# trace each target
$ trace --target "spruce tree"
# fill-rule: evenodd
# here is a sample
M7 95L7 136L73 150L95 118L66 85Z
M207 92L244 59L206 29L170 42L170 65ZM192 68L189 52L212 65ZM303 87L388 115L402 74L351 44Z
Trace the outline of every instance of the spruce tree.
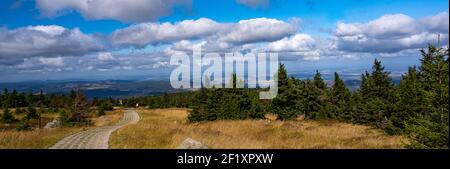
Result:
M1 117L1 120L3 123L10 124L16 121L16 120L10 111L6 106L3 111L3 113Z
M353 113L357 123L371 123L378 127L382 128L386 128L389 122L388 120L394 110L394 104L393 104L396 100L396 98L392 80L389 76L389 72L385 71L380 61L379 62L376 58L372 68L372 72L370 73L366 71L362 76L362 82L357 94L359 97L357 105L358 106Z
M25 118L29 120L33 119L37 119L39 116L37 111L36 108L31 105L29 105L29 107L27 109L27 115L26 113Z
M335 76L333 85L332 85L330 93L330 101L332 105L334 105L335 109L331 110L334 111L336 115L335 116L339 118L341 120L350 120L351 116L349 112L348 105L351 98L351 94L349 90L345 85L344 81L340 78L338 73L336 71L334 75Z
M278 81L278 94L284 93L288 88L288 77L286 69L284 64L280 63L279 66L279 68L277 72L276 77Z
M322 89L324 89L322 90L326 89L326 85L323 79L322 80L322 76L321 74L317 69L316 71L316 75L315 73L313 83L317 88Z
M430 102L425 102L427 110L423 114L419 114L406 124L406 132L410 141L409 148L441 148L448 149L449 145L449 121L448 117L449 113L449 90L448 92L449 84L449 67L448 48L446 51L442 48L429 45L427 51L422 49L421 52L423 57L421 60L421 65L419 69L419 75L426 99Z
M280 87L287 86L288 84L288 77L286 69L284 64L280 63L279 66L278 73L277 71L278 81L278 87Z
M372 70L372 77L375 89L374 93L372 93L372 96L389 99L390 98L393 87L393 83L391 78L389 76L390 73L386 71L384 71L384 67L381 65L381 61L375 59L374 64Z
M271 109L275 115L276 113L280 119L284 120L293 119L297 117L298 115L302 113L301 109L299 108L300 104L300 96L298 88L295 84L296 82L290 79L288 79L286 70L284 64L280 64L279 69L277 73L278 83L278 93L276 97L272 100Z
M415 66L413 67L409 67L408 72L404 75L403 75L401 80L397 88L398 97L398 101L396 105L396 109L390 120L392 124L391 132L396 134L401 132L405 127L405 123L419 114L429 114L424 112L430 111L427 107L429 101L426 99L425 92L423 89L421 82L420 84L419 73Z
M350 98L351 94L349 90L345 85L344 81L340 78L338 73L336 71L334 75L335 77L334 82L332 86L331 91L333 99L333 103L346 102L350 100Z

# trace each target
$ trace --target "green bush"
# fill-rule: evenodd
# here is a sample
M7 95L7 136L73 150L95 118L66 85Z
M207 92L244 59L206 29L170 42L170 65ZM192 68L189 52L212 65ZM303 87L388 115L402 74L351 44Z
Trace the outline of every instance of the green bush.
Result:
M17 130L20 131L25 131L32 130L32 126L30 125L28 120L26 119L22 119L18 124L16 127Z
M59 112L59 116L58 118L60 122L62 125L66 125L70 124L70 116L68 112L66 110L62 109Z
M102 116L106 114L104 109L101 108L97 110L97 116Z

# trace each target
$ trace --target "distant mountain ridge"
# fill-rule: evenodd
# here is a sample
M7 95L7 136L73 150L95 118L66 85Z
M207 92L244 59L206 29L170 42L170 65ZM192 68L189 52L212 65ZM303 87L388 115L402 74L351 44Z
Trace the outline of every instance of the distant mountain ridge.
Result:
M69 93L73 89L80 89L84 91L89 98L98 97L100 98L109 97L117 98L128 97L150 95L157 95L162 94L165 92L172 92L183 91L181 90L172 88L169 81L147 81L125 80L103 80L99 81L40 81L24 82L4 83L0 83L0 88L2 89L7 88L9 91L16 90L19 92L30 92L35 93L40 92L40 89L46 93Z
M27 92L37 93L41 90L47 93L68 93L73 89L80 89L84 91L89 98L97 97L100 98L110 97L117 98L126 98L136 96L160 95L166 92L170 93L173 92L182 92L187 90L172 88L169 80L97 80L99 81L91 80L80 80L60 81L53 80L49 81L34 81L22 82L0 83L0 89L6 88L10 91L15 90L22 92L29 93ZM352 76L345 77L344 83L351 91L357 90L361 82L358 76ZM324 79L330 87L333 83L333 76L325 74ZM310 76L302 74L292 74L292 76L303 79ZM394 83L398 83L401 78L392 76Z

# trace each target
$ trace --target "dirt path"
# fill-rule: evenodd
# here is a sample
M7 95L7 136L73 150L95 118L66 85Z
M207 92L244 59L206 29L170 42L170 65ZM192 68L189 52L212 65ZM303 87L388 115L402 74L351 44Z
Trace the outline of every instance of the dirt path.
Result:
M94 128L78 133L69 136L61 140L51 147L49 149L107 149L108 145L109 137L112 132L128 124L133 124L139 122L139 117L138 113L134 110L125 110L124 116L123 116L122 120L117 123L113 125L98 127Z

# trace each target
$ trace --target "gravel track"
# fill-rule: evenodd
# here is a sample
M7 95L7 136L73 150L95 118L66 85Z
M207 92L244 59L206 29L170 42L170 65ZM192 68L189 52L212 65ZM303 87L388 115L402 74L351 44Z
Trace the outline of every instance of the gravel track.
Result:
M123 118L120 121L113 125L98 127L89 129L85 131L74 134L64 138L51 147L49 149L108 149L108 144L109 138L111 133L120 128L128 124L136 124L139 120L139 116L136 111L132 109L125 110Z

